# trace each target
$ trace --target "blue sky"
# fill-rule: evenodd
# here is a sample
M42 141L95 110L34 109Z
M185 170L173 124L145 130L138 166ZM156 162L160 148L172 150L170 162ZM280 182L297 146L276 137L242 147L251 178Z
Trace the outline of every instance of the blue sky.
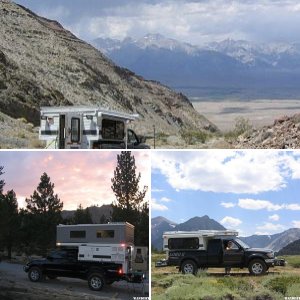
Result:
M241 235L247 236L253 234L274 234L293 227L300 227L300 151L291 152L268 150L235 151L231 150L206 150L204 151L158 151L152 153L152 207L151 211L152 217L163 216L177 223L181 223L195 216L207 215L219 222L229 229L237 229Z
M160 33L169 37L199 45L213 41L220 41L228 38L249 40L256 42L300 42L299 32L300 24L300 1L290 0L197 0L87 0L16 0L16 2L27 7L37 13L45 17L57 20L79 37L85 40L90 40L100 37L106 37L122 39L128 36L139 38L148 33Z

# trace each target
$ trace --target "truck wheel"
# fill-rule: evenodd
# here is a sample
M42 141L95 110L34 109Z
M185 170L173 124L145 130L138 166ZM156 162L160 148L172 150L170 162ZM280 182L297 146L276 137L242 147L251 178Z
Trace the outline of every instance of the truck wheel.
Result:
M182 263L181 268L183 274L194 274L194 275L196 274L198 270L197 266L194 261L190 260L187 260Z
M94 291L99 291L103 288L104 284L104 279L102 275L98 273L93 273L89 275L88 280L88 284L90 289Z
M263 260L259 259L255 259L251 261L248 267L249 271L252 275L262 275L266 273L267 267Z
M33 282L37 282L42 280L43 276L41 269L37 267L33 267L29 269L28 276L29 280Z

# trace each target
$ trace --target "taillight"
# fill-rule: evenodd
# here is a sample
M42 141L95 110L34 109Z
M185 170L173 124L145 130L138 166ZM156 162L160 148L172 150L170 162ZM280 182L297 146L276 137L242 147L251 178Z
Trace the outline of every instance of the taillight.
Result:
M123 271L121 267L118 271L118 274L121 275L123 274Z

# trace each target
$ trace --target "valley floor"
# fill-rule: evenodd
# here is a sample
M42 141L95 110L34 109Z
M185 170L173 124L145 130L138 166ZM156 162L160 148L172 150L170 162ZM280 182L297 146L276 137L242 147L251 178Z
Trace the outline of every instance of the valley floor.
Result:
M289 116L294 114L300 112L300 100L268 100L266 99L262 100L240 101L233 100L233 101L228 100L220 101L212 101L200 100L194 101L191 99L193 105L195 109L206 117L220 129L220 130L225 132L233 129L237 117L242 117L249 120L252 125L257 128L267 125L273 124L275 119L287 115Z

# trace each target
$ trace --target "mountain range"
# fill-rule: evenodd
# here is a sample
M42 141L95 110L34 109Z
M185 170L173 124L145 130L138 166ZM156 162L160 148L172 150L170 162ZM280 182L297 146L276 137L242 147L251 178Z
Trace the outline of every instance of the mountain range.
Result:
M215 128L208 120L195 111L188 98L155 81L148 81L128 70L117 65L107 58L98 50L89 44L78 38L56 21L41 17L24 7L9 1L0 1L0 19L1 23L0 38L0 111L6 115L15 119L22 118L38 126L40 118L39 114L41 106L82 105L95 105L114 110L139 114L140 118L134 125L138 134L152 133L154 124L158 132L177 134L180 129L192 129ZM7 122L6 126L14 126L11 122ZM1 120L6 120L5 116L1 116ZM1 125L1 131L6 128Z
M163 245L162 236L163 232L168 231L185 231L210 230L222 230L226 229L226 228L214 220L205 215L201 217L194 217L181 224L178 224L165 218L160 216L156 217L151 220L151 243L153 248L156 249L161 250ZM250 247L257 248L268 248L273 250L277 252L286 246L295 241L300 239L300 228L292 228L278 234L268 235L253 235L246 237L238 237L242 240L247 243Z
M161 250L163 245L162 236L163 232L168 231L184 231L207 230L224 230L225 228L215 220L211 219L206 215L201 217L195 217L190 219L185 222L178 224L160 216L156 217L151 220L151 241L152 247L156 249Z
M149 34L141 38L135 39L128 37L121 41L107 38L100 38L93 40L92 44L121 66L126 67L147 78L157 80L193 97L206 97L214 99L224 97L249 99L258 97L289 98L300 96L300 88L298 83L300 78L300 44L259 44L249 41L228 39L220 42L215 42L199 46L189 44L165 37L160 34Z

